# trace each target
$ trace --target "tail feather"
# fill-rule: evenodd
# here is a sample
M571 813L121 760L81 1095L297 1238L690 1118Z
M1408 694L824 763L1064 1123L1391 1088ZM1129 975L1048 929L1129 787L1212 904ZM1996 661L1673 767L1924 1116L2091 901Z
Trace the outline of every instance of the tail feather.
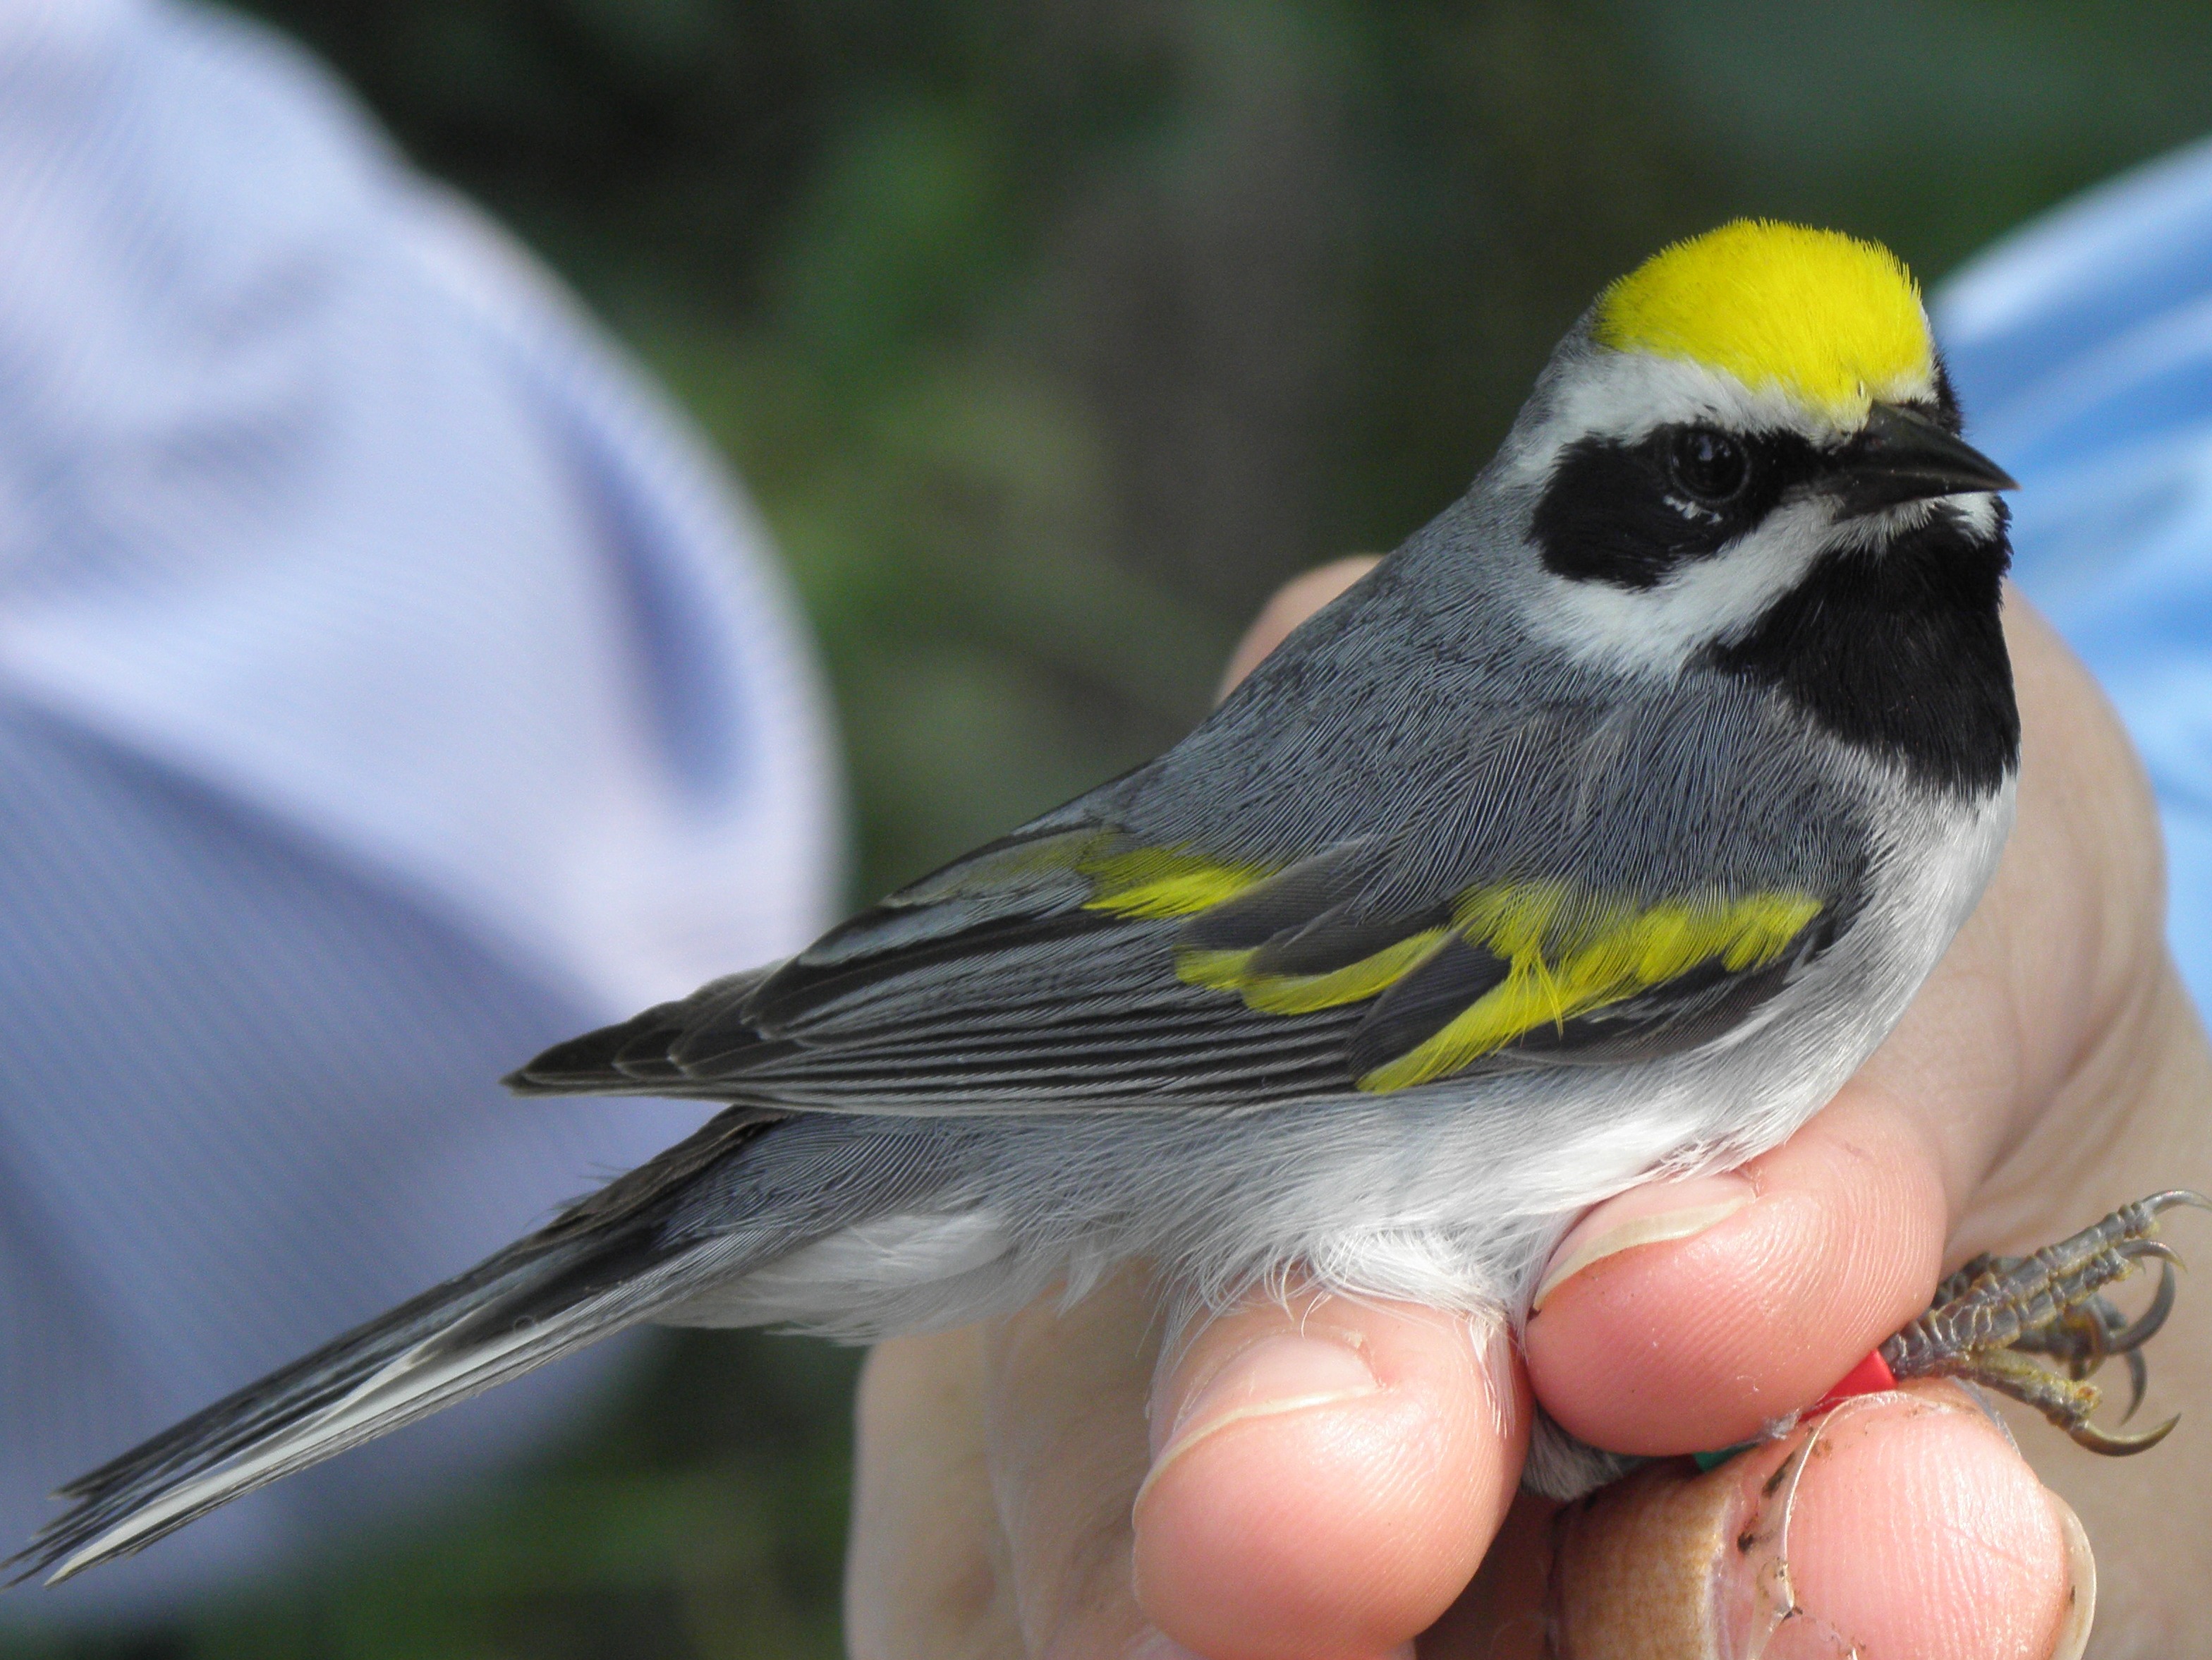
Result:
M72 1505L0 1568L5 1584L49 1573L49 1583L143 1548L223 1503L654 1315L732 1268L746 1250L728 1235L671 1237L668 1215L690 1179L721 1158L738 1154L777 1120L773 1116L734 1108L656 1158L575 1204L544 1229L187 1419L70 1484L57 1494ZM750 1252L775 1249L774 1227L750 1234Z
M50 1584L150 1544L221 1505L646 1318L714 1270L719 1242L695 1240L665 1250L641 1231L625 1230L616 1237L520 1244L198 1414L62 1490L75 1505L4 1566L17 1569L15 1583L46 1572Z
M143 1483L184 1468L218 1460L271 1430L319 1410L344 1395L358 1366L380 1363L426 1339L479 1298L492 1298L522 1269L506 1251L342 1335L313 1352L201 1410L58 1490L55 1498L101 1504L125 1487Z

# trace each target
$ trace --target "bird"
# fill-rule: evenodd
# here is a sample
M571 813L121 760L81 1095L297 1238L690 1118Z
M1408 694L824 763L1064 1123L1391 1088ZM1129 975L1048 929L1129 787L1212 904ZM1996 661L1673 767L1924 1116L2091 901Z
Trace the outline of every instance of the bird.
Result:
M1516 1327L1554 1246L1585 1208L1644 1179L1733 1166L1779 1143L1831 1098L1893 1026L1980 897L2013 824L2021 731L2001 619L2010 477L1970 443L1912 275L1890 250L1854 234L1742 219L1668 246L1605 288L1553 350L1504 439L1466 493L1294 632L1173 748L866 908L804 950L548 1049L507 1080L523 1094L658 1095L721 1104L704 1128L488 1260L184 1421L63 1490L71 1504L16 1561L58 1578L142 1548L228 1499L640 1323L784 1327L860 1341L962 1324L1054 1294L1072 1304L1127 1262L1151 1264L1178 1320L1288 1286L1421 1303ZM1583 1492L1620 1466L1541 1420L1524 1481L1555 1496ZM2096 1237L2109 1267L2151 1254L2148 1213ZM1964 1336L1939 1321L1914 1341L1964 1367ZM2148 1334L2094 1317L2099 1358ZM1976 1306L2029 1295L2012 1259ZM2064 1286L2063 1314L2110 1279L2083 1272Z

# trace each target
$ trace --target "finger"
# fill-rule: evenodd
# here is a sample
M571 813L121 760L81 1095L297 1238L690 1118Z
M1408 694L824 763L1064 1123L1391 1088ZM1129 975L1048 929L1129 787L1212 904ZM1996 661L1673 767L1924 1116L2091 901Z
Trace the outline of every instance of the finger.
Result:
M1935 1157L1911 1116L1869 1091L1847 1091L1784 1146L1725 1176L1646 1186L1593 1211L1564 1243L1527 1331L1529 1373L1547 1410L1569 1431L1595 1445L1648 1455L1717 1449L1757 1436L1765 1424L1811 1404L1881 1341L1924 1309L1939 1269L1948 1212Z
M1221 690L1224 696L1304 620L1346 591L1379 561L1371 556L1343 558L1309 571L1277 591L1236 648L1223 678Z
M1547 1590L1557 1540L1560 1505L1525 1492L1516 1494L1473 1581L1444 1616L1421 1635L1418 1647L1419 1660L1557 1660L1550 1639L1551 1615L1547 1605Z
M1131 1505L1150 1464L1145 1407L1159 1349L1154 1295L1144 1275L1126 1271L1066 1311L1049 1298L986 1329L987 1382L983 1415L993 1493L1007 1550L1012 1602L1025 1653L1043 1659L1134 1653L1152 1635L1133 1595Z
M863 1369L857 1400L854 1522L847 1560L845 1617L848 1650L858 1660L1018 1660L1023 1652L986 1460L983 1415L985 1360L982 1335L974 1327L940 1335L892 1340L875 1347Z
M1307 1295L1253 1306L1203 1326L1170 1358L1153 1399L1151 1472L1134 1507L1136 1594L1146 1613L1172 1639L1216 1660L1373 1657L1399 1648L1437 1620L1469 1580L1511 1497L1526 1440L1526 1392L1509 1342L1497 1326L1407 1306Z
M1758 1652L1778 1660L1867 1655L1979 1660L1984 1657L2078 1660L2094 1606L2094 1570L2077 1522L2037 1481L1999 1431L1953 1385L1932 1385L1852 1402L1818 1423L1698 1477L1678 1462L1653 1467L1566 1514L1551 1578L1551 1618L1560 1660L1599 1660L1661 1653L1696 1658Z

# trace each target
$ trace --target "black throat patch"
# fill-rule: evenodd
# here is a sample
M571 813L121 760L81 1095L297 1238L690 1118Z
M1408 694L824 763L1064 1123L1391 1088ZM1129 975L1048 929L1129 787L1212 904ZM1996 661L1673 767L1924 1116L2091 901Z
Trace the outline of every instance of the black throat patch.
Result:
M2009 561L2004 503L1999 501L1996 535L1979 538L1953 511L1938 509L1923 526L1899 534L1880 551L1827 555L1737 643L1708 649L1706 665L1772 686L1837 737L1902 763L1922 781L1975 795L1994 789L2019 761L2020 722L2000 617L2002 580Z

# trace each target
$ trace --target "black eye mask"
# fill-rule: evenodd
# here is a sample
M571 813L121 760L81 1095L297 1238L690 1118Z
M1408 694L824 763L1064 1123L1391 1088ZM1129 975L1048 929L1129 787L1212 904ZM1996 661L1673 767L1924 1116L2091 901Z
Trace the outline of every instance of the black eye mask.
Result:
M1567 447L1555 465L1531 527L1546 567L1563 576L1634 590L1652 588L1684 562L1711 556L1758 525L1792 487L1817 480L1834 458L1794 434L1731 434L1705 422L1666 425L1633 444L1600 437L1584 438ZM1935 398L1906 406L1954 436L1961 430L1960 412L1946 367L1938 357L1935 368Z
M1602 581L1627 589L1650 589L1685 562L1710 557L1758 526L1792 486L1812 481L1824 470L1824 456L1803 438L1784 434L1735 435L1698 423L1665 427L1635 442L1590 436L1566 447L1534 515L1533 532L1547 568L1571 580Z

